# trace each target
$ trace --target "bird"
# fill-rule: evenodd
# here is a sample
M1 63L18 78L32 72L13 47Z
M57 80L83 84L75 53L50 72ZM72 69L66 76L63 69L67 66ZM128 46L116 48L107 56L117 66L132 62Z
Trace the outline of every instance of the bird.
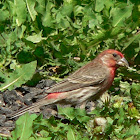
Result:
M121 66L129 67L129 65L123 54L119 51L112 49L107 49L109 50L105 50L102 52L94 59L90 62L83 66L63 80L49 87L45 92L47 95L43 98L36 102L31 105L21 109L11 115L11 119L15 118L24 114L25 113L30 111L37 107L39 108L40 107L45 105L56 104L62 104L79 105L85 102L92 101L96 100L95 99L100 97L104 92L110 88L114 79L116 70Z

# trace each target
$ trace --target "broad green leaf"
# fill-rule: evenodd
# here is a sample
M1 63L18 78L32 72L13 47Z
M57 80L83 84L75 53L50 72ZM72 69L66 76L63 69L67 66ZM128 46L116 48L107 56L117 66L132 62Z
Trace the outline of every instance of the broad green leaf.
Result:
M76 137L73 130L70 128L69 129L67 133L67 139L70 140L76 140Z
M95 7L95 11L98 12L102 11L104 7L104 1L102 0L96 0Z
M112 0L106 0L104 1L105 7L107 10L110 10L111 6L112 8L115 2Z
M76 117L79 122L84 123L84 122L87 123L90 119L90 117L88 116L78 116Z
M87 122L91 119L90 118L89 116L86 116L86 111L83 109L75 109L75 116L78 121L82 123L83 122Z
M95 109L90 112L88 113L90 114L97 115L95 116L100 116L100 113L98 109Z
M127 82L122 82L121 80L120 85L120 90L124 93L128 95L130 95L130 91L131 87L129 83L126 81Z
M66 107L68 108L62 108L58 106L58 113L61 115L63 115L67 117L67 118L72 120L72 118L73 120L75 116L74 115L74 110L75 109L71 108Z
M131 97L135 106L138 110L140 113L140 84L139 83L135 84L137 83L133 83L132 86L131 93Z
M83 12L84 8L82 6L76 5L74 8L74 15L76 16L80 15L84 15L84 10Z
M34 8L35 8L36 0L26 0L26 3L28 11L33 21L35 21L37 13Z
M29 35L26 39L29 41L30 41L34 43L38 43L42 41L42 40L46 40L47 38L46 37L42 37L42 31L38 32L40 33L30 36Z
M94 29L97 24L98 26L98 22L97 19L93 19L89 20L89 28Z
M60 11L62 14L62 15L66 16L70 16L71 12L72 13L74 5L71 3L64 3L63 7L60 9Z
M45 0L36 0L38 4L37 6L36 4L36 8L35 8L37 12L42 14L43 15L45 11Z
M120 116L118 120L118 124L121 125L124 121L125 117L125 113L123 108L121 108L123 107L119 108L119 114Z
M126 42L124 48L122 49L126 49L128 46L132 45L130 44L133 43L135 40L140 39L140 34L135 34L134 36L130 38L128 42ZM140 49L140 47L138 48ZM139 51L140 51L140 50L139 50Z
M120 26L124 26L124 23L126 19L130 17L132 13L133 5L128 5L130 6L126 6L122 8L118 7L113 8L111 11L111 16L112 14L113 19L112 23L113 27Z
M23 84L24 84L29 80L30 80L35 72L37 63L38 62L34 61L33 62L19 66L17 66L15 70L11 73L9 73L5 74L4 81L5 79L5 83L1 84L0 91L6 90L7 89L11 90L17 87L19 87Z
M4 10L0 9L0 18L1 16L0 21L1 22L7 19L9 15L9 12L6 10Z
M82 26L85 27L88 25L89 20L96 19L95 13L91 7L87 6L88 7L85 7L83 11L84 11L84 15L82 21Z
M140 131L140 127L138 125L134 125L132 124L127 131L125 135L126 137L138 135L138 134Z
M12 135L13 139L26 140L30 137L33 132L32 126L33 122L37 117L37 115L32 114L34 115L29 115L29 113L27 113L25 114L19 118L16 122L16 128L13 132L12 130Z
M26 21L27 13L26 4L24 0L14 0L15 7L16 11L16 16L17 14L16 21L17 25L19 26L25 22Z
M26 26L24 25L23 24L19 30L18 28L18 34L19 38L23 38L25 30L26 30Z
M33 137L31 137L27 140L37 140Z
M38 137L37 140L52 140L52 137L45 137L47 138Z
M64 29L63 28L65 29L69 27L70 25L67 19L63 18L65 19L61 19L61 21L59 23L60 26L58 27L60 28Z
M114 120L111 119L113 118L108 117L106 118L108 123L111 125L112 124Z
M52 17L51 14L51 10L54 6L54 4L50 2L47 2L46 9L46 10L42 18L42 22L43 26L48 27L52 27L53 26L53 22L54 22Z
M40 134L44 137L48 137L49 133L48 131L43 130L39 132L41 133Z
M49 12L47 12L43 15L42 22L43 26L48 27L52 27L53 24L53 20Z

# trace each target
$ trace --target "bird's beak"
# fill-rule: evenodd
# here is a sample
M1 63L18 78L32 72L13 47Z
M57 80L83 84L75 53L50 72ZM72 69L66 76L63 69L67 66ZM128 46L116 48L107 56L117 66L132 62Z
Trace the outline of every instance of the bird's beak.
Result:
M120 59L117 63L119 66L124 66L129 67L128 61L127 61L124 57Z

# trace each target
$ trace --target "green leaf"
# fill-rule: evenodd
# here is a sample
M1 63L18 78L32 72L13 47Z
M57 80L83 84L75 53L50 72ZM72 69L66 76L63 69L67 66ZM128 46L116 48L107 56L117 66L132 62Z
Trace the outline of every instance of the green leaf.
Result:
M42 21L43 26L48 27L52 27L53 25L53 19L51 15L51 10L54 6L54 4L50 2L48 2L47 1L46 10L43 16Z
M140 39L140 34L136 34L130 38L129 37L129 41L125 43L124 49L125 49L129 46L131 45L131 42L132 44L135 40ZM139 49L139 51L140 51L140 50Z
M128 95L130 95L130 91L131 87L129 83L127 81L125 82L120 81L120 90L124 93Z
M24 25L22 25L21 28L18 29L18 34L19 38L23 38L24 37L24 33L26 29L26 26Z
M116 7L111 10L111 14L113 18L113 19L112 23L113 27L120 26L124 26L124 22L127 18L131 16L133 7L133 5L128 5L130 6L126 6L122 8L118 7Z
M107 119L108 124L112 125L114 120L111 120L113 119L109 117L105 118Z
M19 118L16 122L16 128L13 132L12 130L12 135L13 139L26 140L30 137L33 132L32 126L33 122L37 117L37 115L33 114L34 115L30 115L27 113L25 114Z
M48 137L49 134L50 133L44 130L43 130L39 132L41 133L40 134L44 137Z
M65 2L63 6L60 10L60 11L62 14L62 15L66 16L70 16L71 12L72 13L74 5L71 3L69 3Z
M27 13L26 4L24 1L25 0L15 0L14 2L15 6L16 14L17 15L16 20L17 25L19 26L25 22L26 20Z
M35 21L37 13L34 8L35 8L36 0L26 0L26 2L27 8L31 17L33 21Z
M43 15L45 11L45 0L36 0L38 4L37 4L35 9L36 9L37 12L42 14Z
M6 10L0 9L0 15L1 19L0 17L0 22L6 20L8 18L9 14L10 13Z
M118 120L118 124L121 125L122 125L123 121L124 123L125 118L123 117L125 117L125 113L123 108L120 108L119 110L119 114L120 116Z
M103 10L104 6L104 1L102 0L96 0L95 9L96 12L99 12Z
M31 137L27 140L37 140L33 137Z
M140 113L140 83L135 84L137 83L133 83L132 86L131 93L131 97L135 106L138 110Z
M84 10L83 12L84 8L82 6L76 5L74 8L74 15L76 16L80 15L84 15Z
M69 119L73 120L74 118L74 109L70 107L64 108L62 108L58 106L58 112L60 115L64 115L65 116Z
M46 37L42 37L42 31L38 32L40 33L30 36L29 35L26 39L29 41L33 42L34 43L38 43L43 40L44 40L48 39Z
M70 127L67 133L67 139L70 140L76 140L76 138L74 132Z
M140 127L137 125L131 125L126 133L125 137L128 137L138 135L138 134L140 131Z
M1 91L8 89L11 90L17 87L19 87L23 84L24 84L29 80L31 79L36 69L37 62L35 61L33 61L33 62L19 66L17 66L15 70L11 73L9 73L5 74L5 77L3 77L5 81L5 83L1 84L0 92Z
M83 109L77 109L73 110L75 111L75 117L76 117L78 121L82 123L83 122L87 122L91 119L90 118L89 116L86 116L86 111Z
M43 137L38 137L37 140L51 140L52 138L53 137L41 138Z
M98 108L97 108L93 110L88 114L94 114L92 115L100 116L100 112Z

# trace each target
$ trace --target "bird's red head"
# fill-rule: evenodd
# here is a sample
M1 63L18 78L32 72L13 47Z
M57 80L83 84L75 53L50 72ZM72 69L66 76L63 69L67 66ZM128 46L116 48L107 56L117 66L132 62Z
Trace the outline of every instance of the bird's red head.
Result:
M102 63L108 66L108 67L112 67L117 68L119 66L124 66L129 67L127 60L125 59L123 54L120 52L116 50L110 49L108 50L106 50L101 53L100 53L98 57L101 59Z

